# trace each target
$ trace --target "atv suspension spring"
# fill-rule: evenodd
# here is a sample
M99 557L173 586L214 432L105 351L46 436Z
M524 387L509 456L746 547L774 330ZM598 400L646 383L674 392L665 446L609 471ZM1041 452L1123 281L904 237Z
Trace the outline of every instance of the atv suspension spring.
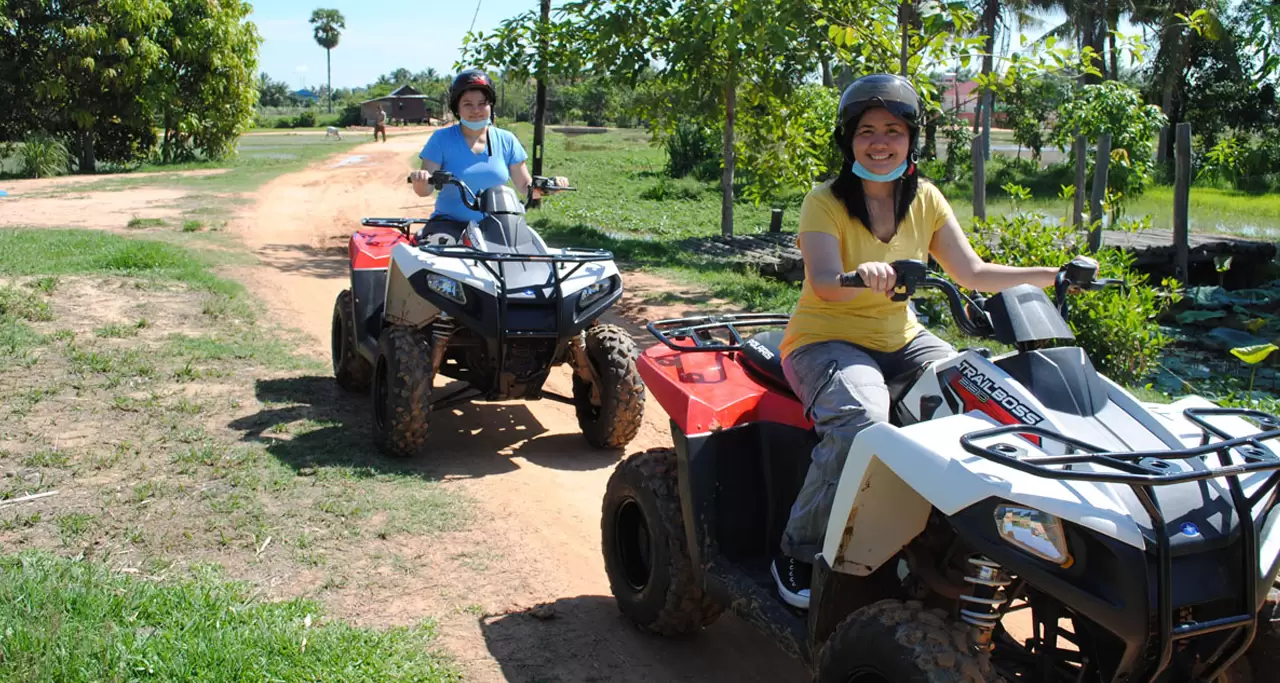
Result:
M449 339L455 331L456 327L451 318L442 315L431 328L431 355L433 376L439 371Z
M1001 619L1003 606L1009 601L1005 591L1012 582L1011 577L1000 565L984 557L978 556L969 558L970 572L964 578L973 588L972 593L960 596L961 603L960 618L971 626L971 635L976 646L984 650L989 650L992 645L992 633Z

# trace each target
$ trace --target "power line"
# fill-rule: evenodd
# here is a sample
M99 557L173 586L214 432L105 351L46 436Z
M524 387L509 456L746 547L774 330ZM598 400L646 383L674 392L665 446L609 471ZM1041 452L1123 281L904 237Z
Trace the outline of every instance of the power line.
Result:
M471 33L474 28L475 22L483 0L478 0L477 5L468 33Z

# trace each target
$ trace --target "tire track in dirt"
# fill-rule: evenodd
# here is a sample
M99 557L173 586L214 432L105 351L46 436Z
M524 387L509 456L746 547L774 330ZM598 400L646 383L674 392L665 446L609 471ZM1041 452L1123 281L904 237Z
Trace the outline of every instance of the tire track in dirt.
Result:
M699 636L677 641L641 634L618 613L608 587L600 551L600 507L605 484L621 453L591 450L580 435L572 407L550 401L468 405L433 415L431 453L414 464L479 501L471 529L430 539L399 540L390 551L415 560L425 569L337 593L330 605L337 615L372 624L412 623L431 616L440 620L442 643L459 659L470 681L799 681L807 678L801 667L748 625L729 614ZM260 265L233 273L266 302L273 321L306 333L312 340L305 352L326 360L333 299L347 284L346 241L362 216L427 216L432 203L416 197L403 181L413 157L428 135L404 135L383 143L370 143L269 183L257 193L254 205L230 225L260 260ZM650 398L643 427L625 452L670 445L667 416ZM549 378L548 390L571 396L569 369L561 366ZM646 347L641 320L617 318ZM367 419L367 400L352 399L353 420ZM623 310L658 313L632 298ZM386 573L370 559L368 572Z

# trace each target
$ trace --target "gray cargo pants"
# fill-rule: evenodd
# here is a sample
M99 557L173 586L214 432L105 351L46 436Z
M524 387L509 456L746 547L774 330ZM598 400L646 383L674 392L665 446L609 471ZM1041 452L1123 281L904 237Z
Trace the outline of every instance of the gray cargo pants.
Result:
M810 564L821 550L838 481L855 436L872 422L888 422L890 405L886 378L892 378L931 362L944 359L956 353L953 347L924 330L898 351L882 352L865 349L843 341L820 342L800 347L787 356L783 364L784 375L814 422L820 442L812 451L812 461L781 540L782 552Z

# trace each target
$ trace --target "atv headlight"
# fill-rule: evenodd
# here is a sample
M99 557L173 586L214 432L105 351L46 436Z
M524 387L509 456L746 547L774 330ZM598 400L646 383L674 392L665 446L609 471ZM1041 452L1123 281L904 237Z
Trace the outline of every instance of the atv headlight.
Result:
M452 278L434 273L430 273L427 277L427 286L433 292L462 305L466 303L466 297L463 285L458 281Z
M582 290L579 295L578 309L583 310L606 295L611 290L612 284L612 278L590 284Z
M1005 540L1015 546L1037 557L1062 566L1069 566L1072 559L1068 551L1064 529L1060 519L1052 515L1035 509L1006 505L996 507L995 519L999 534Z

